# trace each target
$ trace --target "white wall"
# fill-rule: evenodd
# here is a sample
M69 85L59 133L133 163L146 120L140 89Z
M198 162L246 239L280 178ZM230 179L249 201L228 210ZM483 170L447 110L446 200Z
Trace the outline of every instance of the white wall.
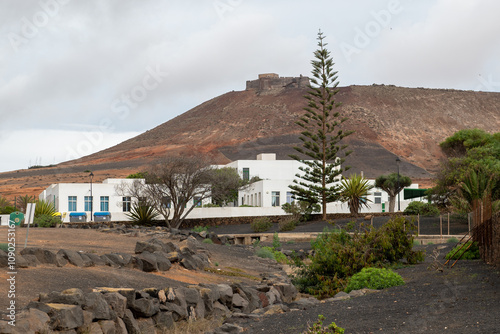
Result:
M54 184L50 186L39 195L39 198L50 202L55 203L56 211L61 212L64 222L69 222L69 196L76 196L77 200L76 211L72 212L85 212L87 215L87 220L90 221L91 211L85 211L85 196L91 196L90 183L62 183L60 184ZM116 187L122 182L131 184L136 180L130 179L109 179L101 183L92 183L93 213L97 212L106 211L110 211L113 220L129 220L122 217L126 217L123 211L123 201L122 196L117 194ZM101 210L101 196L105 196L109 197L108 210Z
M255 207L197 208L193 209L187 218L204 218L250 216L271 215L278 215L285 214L280 207L287 202L287 193L291 191L289 187L293 182L297 173L302 173L298 168L302 165L294 160L239 160L220 167L232 167L237 169L242 177L244 168L249 168L250 178L257 176L263 179L238 192L238 205L247 204ZM57 211L62 213L64 222L69 222L68 196L77 196L77 207L76 212L85 212L84 196L90 196L90 183L62 183L51 185L40 194L39 198L54 203ZM102 211L100 196L109 196L109 207L107 211L111 212L113 221L125 221L129 220L123 209L122 196L117 194L116 187L123 183L131 185L138 179L107 179L100 183L92 183L93 207L93 213ZM382 203L385 203L385 211L388 212L388 194L380 189L373 188L370 192L368 198L371 201L368 208L363 208L361 213L382 212ZM335 202L327 204L327 213L349 213L349 209L346 203ZM280 196L279 206L272 207L272 193L278 191ZM401 192L401 211L405 209L410 201L404 201ZM375 192L381 192L380 199L381 203L375 204ZM87 221L91 220L90 211L87 211ZM418 188L418 184L413 184L408 188ZM369 180L372 185L376 180ZM204 205L210 201L204 200Z
M0 220L1 226L8 226L9 224L10 215L8 214L3 214L5 215L0 215Z

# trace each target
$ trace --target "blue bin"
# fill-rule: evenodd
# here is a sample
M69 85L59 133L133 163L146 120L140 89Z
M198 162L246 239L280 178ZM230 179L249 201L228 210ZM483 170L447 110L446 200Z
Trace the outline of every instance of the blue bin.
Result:
M70 222L86 222L87 220L87 214L84 212L71 212L69 216L70 220Z
M94 215L94 221L97 222L107 222L111 221L111 213L109 212L95 212Z

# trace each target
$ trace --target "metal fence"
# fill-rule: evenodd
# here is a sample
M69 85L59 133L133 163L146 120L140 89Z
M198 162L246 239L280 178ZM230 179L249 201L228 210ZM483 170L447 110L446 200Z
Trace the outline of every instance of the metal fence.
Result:
M478 242L482 259L486 262L500 267L500 212L491 218L484 221L474 225L473 233L473 237L474 241Z
M444 214L437 216L404 216L416 226L418 235L439 235L443 236L450 235L459 235L467 233L472 227L471 215L466 215ZM375 216L368 219L361 217L356 219L352 218L338 219L334 221L336 225L344 227L355 220L356 226L365 225L372 225L377 228L383 225L394 217L388 216Z

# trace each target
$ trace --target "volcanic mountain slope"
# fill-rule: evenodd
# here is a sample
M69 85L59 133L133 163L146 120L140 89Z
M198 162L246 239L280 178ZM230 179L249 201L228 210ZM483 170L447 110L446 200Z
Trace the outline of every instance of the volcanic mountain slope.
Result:
M232 91L212 99L153 129L113 147L79 159L62 163L55 167L33 170L25 170L0 174L0 193L7 195L37 194L49 184L59 182L85 182L89 177L83 171L90 169L95 173L97 182L107 177L121 177L145 168L154 161L171 154L203 153L212 157L215 163L225 163L238 159L254 159L257 153L277 153L278 159L288 159L288 154L295 153L293 146L301 145L298 136L301 129L295 123L304 112L306 88L281 88L259 90ZM442 154L438 144L458 130L469 128L479 128L489 132L498 132L500 124L500 93L414 88L405 88L383 85L351 86L341 88L335 99L343 104L338 110L350 119L342 125L347 130L355 130L354 134L345 139L353 153L347 157L346 164L351 166L350 173L363 173L367 177L374 178L382 174L396 171L395 160L397 155L402 158L401 173L411 177L420 183L426 183L438 169Z

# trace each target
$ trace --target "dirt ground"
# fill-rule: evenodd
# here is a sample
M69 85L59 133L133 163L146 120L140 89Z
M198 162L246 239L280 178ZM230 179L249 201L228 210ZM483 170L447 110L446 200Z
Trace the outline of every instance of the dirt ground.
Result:
M322 313L326 318L325 325L334 321L349 333L500 333L499 323L500 315L500 274L498 270L479 261L461 261L453 268L446 267L441 271L427 269L433 262L431 255L434 249L444 246L440 251L440 261L451 245L421 245L427 252L426 262L415 266L407 267L398 270L406 282L404 286L387 289L377 293L338 302L326 302L304 310L264 317L259 320L237 320L247 333L300 333ZM60 291L76 287L86 291L99 286L140 288L177 286L201 283L219 283L235 281L253 284L257 282L260 275L280 271L275 264L257 260L250 247L202 244L209 254L212 269L220 273L189 271L175 264L167 273L146 273L131 269L116 269L109 267L78 268L70 265L60 268L53 266L41 266L33 268L19 269L16 279L16 302L19 308L36 298L40 292ZM129 236L101 232L94 230L30 228L28 246L38 246L56 251L62 248L104 254L118 251L133 254L136 241L150 239L149 235ZM6 295L7 287L7 268L0 271L0 292ZM27 229L19 228L16 233L19 248L23 247ZM283 244L284 249L308 248L308 243ZM2 295L0 299L0 310L5 310L8 299ZM0 231L0 242L4 242L7 229L2 227ZM224 226L216 229L218 233L225 233ZM222 275L229 272L236 275Z
M174 287L191 284L241 282L252 284L259 281L260 274L276 271L276 267L264 264L253 258L253 253L244 247L238 246L222 246L206 244L201 244L209 253L212 268L218 273L187 270L178 264L174 264L168 272L146 273L135 269L123 268L115 268L100 266L84 268L79 268L68 264L61 268L51 265L41 265L36 267L18 268L16 276L16 304L19 309L26 306L31 300L35 300L41 292L61 291L70 288L79 288L88 293L95 287L126 287L138 289L154 287ZM56 252L60 249L67 249L94 253L100 255L108 253L119 252L134 254L135 245L137 241L151 239L151 235L128 236L112 233L106 233L88 229L42 228L29 228L27 247L40 247ZM1 268L0 275L0 291L3 295L0 299L0 314L4 316L9 300L7 296L9 275L7 268ZM27 229L19 227L16 231L17 247L18 251L24 248ZM0 242L6 242L7 227L0 227Z

